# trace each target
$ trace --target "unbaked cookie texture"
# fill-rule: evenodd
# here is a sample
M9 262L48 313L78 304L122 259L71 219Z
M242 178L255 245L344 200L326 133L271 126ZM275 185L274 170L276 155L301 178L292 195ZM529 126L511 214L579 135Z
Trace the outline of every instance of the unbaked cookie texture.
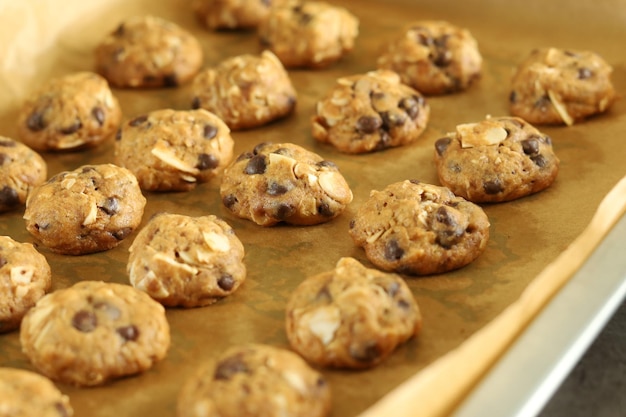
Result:
M261 416L322 417L329 415L331 404L331 392L329 384L322 374L308 365L302 358L292 351L264 344L245 344L229 348L203 366L185 382L178 397L176 417L257 417Z
M0 402L0 412L3 417L27 417L31 416L44 417L72 417L74 413L68 396L64 394L54 385L52 381L44 376L32 371L5 367L0 367Z
M388 357L398 346L417 334L421 328L422 321L419 309L411 291L401 276L369 268L352 258L341 258L333 270L309 277L302 281L292 293L286 307L286 333L292 348L311 363L319 366L357 369L373 367Z
M142 220L146 199L142 194L136 178L128 169L111 164L81 166L73 171L64 171L52 177L48 181L32 190L27 199L24 217L28 232L38 241L53 252L70 255L81 255L111 249L119 244L135 230Z
M337 165L306 149L292 143L263 143L258 145L250 152L243 152L224 172L220 192L224 206L237 217L248 219L262 226L272 226L281 222L296 225L312 225L330 221L340 215L352 200L353 194Z
M293 112L296 105L297 95L286 70L276 56L271 51L264 51L259 55L246 54L229 58L223 61L216 66L202 71L194 78L192 89L193 93L192 108L196 109L203 108L217 115L233 130L238 130L257 127L286 116Z
M234 143L230 134L230 130L222 120L215 115L203 109L189 111L164 109L138 116L125 123L116 138L115 147L115 156L117 164L128 169L136 176L141 189L152 191L188 191L220 174L232 160Z
M362 74L339 78L334 86L316 105L315 114L312 118L312 135L318 141L331 144L342 152L354 154L378 151L411 143L419 137L425 129L430 115L430 107L423 96L416 90L402 83L398 74L388 70L379 70Z
M119 24L116 29L106 35L95 48L95 63L96 71L104 76L112 86L123 88L175 87L191 80L201 68L203 61L202 46L193 35L176 24L156 16L147 15L128 18Z
M33 92L24 102L18 115L17 128L20 141L37 151L69 151L97 146L114 135L120 123L122 115L119 103L111 91L106 80L99 75L91 72L79 72L52 79L46 82Z
M44 296L51 286L51 269L45 257L36 250L32 244L18 242L7 236L0 236L0 289L0 333L7 332L18 328L23 317L30 308L34 306L39 299Z
M426 95L436 95L459 92L466 89L482 76L482 57L476 40L468 30L452 24L446 21L432 20L414 22L406 26L398 36L386 43L383 53L379 56L377 62L378 68L391 70L397 72L404 83L409 85Z
M199 21L208 28L213 30L228 29L253 29L257 28L260 22L268 17L270 8L287 0L194 0L192 3L192 8Z
M380 269L410 275L422 275L442 273L463 267L471 263L482 254L488 244L490 223L487 216L481 207L456 195L447 188L425 183L415 180L406 180L391 184L381 191L373 190L369 198L358 210L350 225L349 233L356 245L363 248L368 259Z
M607 111L617 98L611 79L613 68L600 56L593 51L571 50L555 48L535 49L517 68L511 82L511 92L509 98L511 113L535 124L571 125L584 119Z
M140 231L130 247L127 268L131 285L147 293L154 299L167 306L196 307L210 305L236 291L245 279L244 248L234 231L226 222L213 215L197 217L167 213L156 214Z
M13 210L23 205L26 200L28 195L33 188L43 183L47 177L47 165L44 159L36 152L24 144L9 138L0 135L0 213Z
M551 138L520 118L514 117L488 117L483 122L459 124L455 131L435 142L435 161L440 182L456 194L476 203L510 201L545 189L551 185L557 176L560 162L554 151Z
M293 0L283 2L271 8L268 16L259 25L258 32L262 46L274 52L286 67L322 68L330 65L339 60L353 49L359 30L359 21L354 15L344 8L320 1L312 1Z

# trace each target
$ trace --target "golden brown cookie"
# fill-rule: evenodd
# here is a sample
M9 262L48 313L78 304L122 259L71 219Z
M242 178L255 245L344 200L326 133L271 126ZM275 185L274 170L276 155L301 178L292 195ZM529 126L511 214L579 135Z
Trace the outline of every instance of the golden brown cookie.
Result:
M134 88L145 87L174 87L185 83L193 78L199 70L203 62L202 46L194 36L174 23L158 17L148 15L132 17L120 23L116 29L104 37L95 50L96 71L106 78L113 86Z
M188 111L165 109L151 112L137 117L124 124L116 139L115 154L116 161L119 165L128 169L136 176L142 190L159 191L188 191L220 174L231 161L234 143L230 134L230 130L223 121L213 114L203 109Z
M344 368L369 368L381 363L400 345L418 333L422 322L419 308L408 286L400 276L367 268L352 258L341 258L333 270L309 277L302 281L290 296L286 309L286 333L292 348L314 365Z
M513 117L488 117L485 121L458 125L455 132L435 142L435 161L440 182L456 194L472 202L500 202L513 200L543 190L551 185L558 174L559 160L554 152L550 137L542 133L530 124L519 118Z
M0 369L0 412L0 416L7 417L70 417L74 415L68 396L63 394L48 378L31 371L4 367Z
M460 197L456 196L447 188L419 182L407 180L391 184L381 191L372 191L369 198L358 210L350 225L349 233L356 245L364 248L367 258L380 269L411 275L421 275L441 273L462 267L474 261L486 248L489 236L489 222L487 216L481 207Z
M331 395L329 386L323 375L313 369L301 358L293 352L268 345L256 344L248 344L228 349L215 359L205 365L185 383L178 398L176 417L265 417L278 416L301 417L323 417L329 414Z
M402 84L397 73L385 70L379 70L360 75L355 75L338 79L336 85L317 103L315 114L312 118L312 135L318 141L332 144L341 151L354 154L381 150L411 143L423 133L429 120L430 108L423 96L412 88Z
M193 84L193 94L192 105L194 109L203 108L217 115L233 130L247 129L263 125L292 113L295 108L297 95L286 70L274 54L267 50L258 55L247 54L230 58L223 61L215 67L204 70L195 77Z
M73 170L60 173L51 178L45 183L33 189L27 199L24 217L27 229L35 239L54 252L69 255L79 255L107 250L116 246L136 229L141 221L146 201L133 174L127 169L110 164L86 165Z
M121 109L106 80L97 74L89 72L80 72L52 79L44 84L25 100L18 116L18 135L22 142L36 151L67 151L97 146L115 133L121 121Z
M267 18L270 8L282 0L194 0L192 3L192 8L200 22L210 29L216 30L223 29L251 29L256 28L263 19Z
M313 225L329 221L341 214L346 207L352 200L352 191L337 167L333 162L325 160L320 156L297 145L288 143L275 144L271 143L263 143L256 146L252 152L244 152L224 172L220 192L224 206L237 217L248 219L261 226L272 226L281 222L297 225Z
M359 21L354 15L344 8L320 1L313 1L291 0L272 7L267 18L261 21L258 31L262 45L275 53L284 65L289 68L297 67L320 68L325 67L337 61L353 49L358 33Z
M117 378L144 372L165 357L170 345L169 327L163 306L153 300L145 293L127 285L97 281L82 281L68 288L57 290L43 297L24 317L20 333L20 340L23 352L40 372L56 381L78 386L97 386Z
M397 72L404 83L416 89L426 95L434 95L452 93L465 90L481 76L482 66L482 59L476 40L467 29L458 27L446 21L427 20L414 22L406 26L402 32L395 38L386 43L384 51L379 57L377 61L378 68L391 70Z
M509 99L511 113L533 124L562 124L571 125L590 116L607 111L617 98L611 80L612 68L604 59L594 52L553 48L535 49L518 67L512 79L511 93Z

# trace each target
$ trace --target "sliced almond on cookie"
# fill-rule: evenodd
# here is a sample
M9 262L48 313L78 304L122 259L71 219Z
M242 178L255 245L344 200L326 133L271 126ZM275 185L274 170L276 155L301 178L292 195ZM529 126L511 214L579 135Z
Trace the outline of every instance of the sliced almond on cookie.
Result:
M485 120L477 123L470 123L457 125L456 129L457 137L460 139L462 148L468 148L482 146L496 145L505 140L508 135L507 131L497 123L489 120Z

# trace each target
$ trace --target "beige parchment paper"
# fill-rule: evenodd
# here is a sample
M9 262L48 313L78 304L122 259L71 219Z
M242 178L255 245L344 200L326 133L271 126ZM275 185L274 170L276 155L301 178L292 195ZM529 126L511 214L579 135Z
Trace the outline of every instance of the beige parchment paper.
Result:
M180 384L203 362L231 345L253 341L288 348L284 330L284 306L291 291L305 277L332 268L340 257L352 256L370 266L362 251L354 246L348 234L349 221L372 189L381 189L391 182L412 178L437 184L432 158L434 141L459 124L507 114L508 85L512 70L533 48L549 46L595 50L614 66L614 85L621 94L626 90L626 63L622 45L626 35L626 11L621 0L582 1L482 0L429 2L424 0L336 0L360 18L360 34L354 52L325 71L291 70L290 75L299 95L294 116L255 130L233 133L236 154L265 141L297 143L338 164L356 196L346 212L332 222L316 226L263 228L231 216L220 204L219 178L188 193L148 193L144 222L155 212L167 211L191 215L216 214L230 223L246 247L247 280L235 294L206 309L167 309L173 343L167 358L148 372L97 388L81 389L58 384L69 396L77 415L102 416L173 416ZM333 391L332 416L446 415L588 255L624 209L625 144L626 106L622 99L606 114L570 127L540 127L552 138L562 166L556 181L548 190L513 202L483 206L491 221L491 237L485 254L465 268L438 276L405 277L424 314L424 330L378 367L365 371L324 370ZM311 139L309 122L315 103L339 77L373 70L379 47L406 23L421 19L444 19L469 29L478 41L485 62L482 79L468 91L459 94L429 98L431 118L427 129L415 144L368 155L344 155ZM100 38L128 16L149 13L167 18L190 30L202 42L206 67L236 54L261 52L255 32L211 32L198 25L186 0L93 0L0 0L0 135L15 137L15 118L23 96L51 77L93 68L92 50ZM125 266L134 234L112 251L80 257L60 256L39 247L51 265L55 290L81 280L92 279L128 283ZM189 85L173 89L113 90L121 102L125 120L159 108L189 109L191 100ZM92 151L45 155L50 175L88 163L113 162L111 141ZM18 332L0 335L0 366L34 369L20 351ZM0 215L0 233L21 241L32 241L22 222L23 209Z

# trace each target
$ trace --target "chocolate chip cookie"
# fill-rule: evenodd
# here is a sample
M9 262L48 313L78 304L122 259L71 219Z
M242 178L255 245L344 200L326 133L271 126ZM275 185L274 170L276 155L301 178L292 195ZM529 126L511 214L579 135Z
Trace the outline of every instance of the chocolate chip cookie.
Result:
M7 332L18 328L24 315L49 289L51 285L51 269L45 257L41 254L29 243L20 243L7 236L0 236L0 289L0 333Z
M482 57L479 51L477 41L467 29L458 27L446 21L428 20L414 22L406 26L400 34L385 45L383 53L379 57L377 61L378 68L391 70L397 72L404 83L409 85L426 95L437 95L457 92L465 90L481 76L482 68Z
M202 71L195 77L192 88L193 92L192 106L194 109L203 108L217 115L233 130L238 130L257 127L289 115L295 108L297 96L288 74L284 67L274 54L268 51L264 51L259 55L246 54L226 59L214 67Z
M293 352L268 345L256 344L248 344L230 348L204 366L185 383L178 398L176 417L205 417L210 416L231 417L287 416L294 417L323 417L329 414L331 395L329 386L323 375L310 367L303 359Z
M179 214L161 213L152 218L138 234L130 248L127 268L131 285L146 292L154 299L167 306L199 307L212 304L236 291L245 279L246 268L243 262L244 248L234 231L226 222L212 215L197 217L191 217Z
M74 415L68 396L64 395L48 378L31 371L4 367L0 369L0 411L0 415L7 417L27 417L31 416L44 417L70 417Z
M316 112L312 119L312 136L319 141L332 144L342 152L355 154L381 150L391 147L401 146L412 142L422 134L426 127L430 113L430 108L423 96L412 88L401 83L398 75L392 71L380 70L360 75L355 75L338 79L336 84L316 106Z
M115 144L115 156L117 164L130 170L137 178L139 185L143 190L158 191L187 191L195 188L197 184L206 182L218 175L232 160L234 142L230 134L230 130L222 120L215 115L203 109L188 111L165 109L151 112L134 118L123 125Z
M297 145L289 143L263 143L256 146L252 152L244 152L224 172L220 192L224 206L237 217L248 219L261 226L272 226L281 222L296 225L313 225L329 221L341 214L353 198L352 191L337 167L333 162L325 160L320 156Z
M460 197L456 196L447 188L419 182L406 180L388 185L383 191L372 191L369 198L358 210L350 225L349 233L356 245L364 248L367 258L380 269L411 275L422 275L442 273L462 267L474 261L485 249L489 238L489 222L487 216L481 207Z
M24 217L27 229L32 236L53 252L70 255L78 255L107 250L116 246L133 232L141 221L146 201L133 174L127 169L110 164L82 166L73 171L62 172L52 177L45 183L33 189L27 199Z
M611 81L612 67L601 57L593 51L569 50L554 48L535 49L518 67L512 79L512 89L509 98L511 113L533 124L560 124L571 125L588 117L607 111L617 98Z
M353 49L359 30L359 19L344 8L320 1L311 1L293 0L271 7L268 17L260 22L258 32L262 45L275 53L284 65L289 68L299 67L312 68L324 68L337 61Z
M513 200L543 190L551 185L558 174L559 160L554 152L551 139L524 120L516 117L490 117L481 122L461 124L456 127L456 132L436 141L435 146L435 161L440 182L459 196L473 202L500 202Z
M120 23L115 30L105 36L95 49L96 71L101 74L115 87L130 88L175 87L193 79L203 64L203 55L202 46L194 36L174 23L155 16L148 15L132 17Z
M47 165L44 159L37 153L24 144L0 135L0 213L13 210L24 204L29 193L32 188L41 184L47 179Z
M408 286L400 276L365 267L353 258L341 258L333 270L306 278L292 293L286 306L286 332L292 348L314 365L344 368L369 368L381 363L401 344L418 333L422 322L419 308Z
M127 285L97 281L82 281L68 288L57 290L43 297L24 317L20 333L20 340L23 352L40 372L54 380L77 386L97 386L117 378L136 374L146 371L165 357L170 345L169 327L163 306L141 291Z
M68 151L97 146L112 136L117 130L121 120L121 109L106 80L97 74L89 72L80 72L49 80L24 101L18 116L17 128L20 141L37 151Z
M192 4L192 8L200 22L210 29L216 30L223 29L253 29L257 27L261 21L267 18L271 6L281 2L278 0L194 0Z

